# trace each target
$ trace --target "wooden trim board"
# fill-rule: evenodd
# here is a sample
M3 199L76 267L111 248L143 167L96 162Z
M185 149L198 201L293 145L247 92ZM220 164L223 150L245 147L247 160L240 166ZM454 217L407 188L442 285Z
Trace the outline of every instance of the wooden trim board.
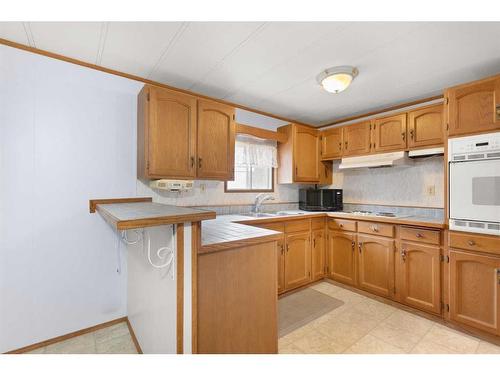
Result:
M134 331L128 318L127 316L126 321L127 325L135 347L138 353L139 354L143 354L142 348L141 348Z
M236 133L241 134L245 134L260 138L265 139L276 141L280 143L286 143L287 139L287 134L268 130L255 127L247 125L236 123Z
M150 197L136 197L132 198L123 198L101 199L97 199L89 200L89 209L90 213L95 213L97 208L98 203L99 204L106 204L123 203L144 202L152 202L152 198Z
M122 322L126 322L129 326L129 331L131 327L128 322L128 317L122 317L117 319L116 319L103 323L76 331L50 339L46 340L17 349L4 353L7 354L20 354L28 352L50 345L73 338L79 336L102 329L110 326L118 324ZM135 335L132 335L133 339L134 339Z
M183 345L184 339L184 224L182 223L177 224L176 234L177 242L176 250L177 254L177 262L176 266L177 280L176 292L177 298L176 339L177 345L177 354L182 354L184 351Z
M192 292L192 301L191 299L192 307L192 354L198 353L198 342L197 338L198 332L198 267L198 251L201 245L201 222L194 222L191 226L191 243L191 254Z

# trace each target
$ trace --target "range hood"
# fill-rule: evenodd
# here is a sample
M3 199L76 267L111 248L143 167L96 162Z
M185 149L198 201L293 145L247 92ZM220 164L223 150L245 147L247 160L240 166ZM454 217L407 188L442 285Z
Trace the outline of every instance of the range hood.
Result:
M406 151L399 151L390 153L376 154L354 157L342 158L339 167L341 169L369 168L384 167L403 166L407 166L412 164L412 160L408 158Z
M434 155L444 154L444 147L436 147L434 148L429 148L409 151L409 155L407 155L411 158L423 157L427 156Z

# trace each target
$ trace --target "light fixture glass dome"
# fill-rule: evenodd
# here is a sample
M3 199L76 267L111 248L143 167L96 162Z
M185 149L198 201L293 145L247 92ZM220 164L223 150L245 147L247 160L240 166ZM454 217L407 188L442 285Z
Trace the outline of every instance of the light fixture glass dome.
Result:
M356 68L349 66L340 66L327 69L319 74L317 78L318 83L323 87L323 89L331 93L338 93L344 91L351 83L358 73L358 71Z

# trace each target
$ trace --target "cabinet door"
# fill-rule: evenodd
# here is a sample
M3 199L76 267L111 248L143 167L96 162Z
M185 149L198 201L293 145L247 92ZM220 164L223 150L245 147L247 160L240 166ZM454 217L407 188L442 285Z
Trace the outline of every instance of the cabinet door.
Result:
M392 296L394 287L394 241L392 240L365 235L358 235L358 283L361 288L374 293L387 297Z
M440 261L439 259L440 251L439 247L416 244L408 242L402 242L399 257L399 270L400 274L398 279L401 284L395 287L401 292L402 302L419 309L439 314L441 310L440 295L441 297L440 278Z
M198 122L197 145L197 176L201 178L223 180L230 180L234 179L234 155L235 133L234 108L220 103L200 99L198 102Z
M343 142L342 133L342 128L332 128L322 132L320 137L321 141L321 157L323 160L327 160L339 158L342 156L342 140Z
M487 256L450 250L450 318L455 321L498 335L500 334L500 257Z
M191 96L160 88L150 87L149 92L149 125L143 134L147 140L148 166L148 178L195 178L196 116L196 98Z
M319 164L319 179L318 184L321 185L331 185L333 182L333 163L330 161L320 161Z
M351 285L356 285L356 273L355 258L356 254L355 249L356 243L355 234L339 232L330 230L328 236L328 275L333 279L340 282Z
M344 145L343 156L351 156L358 155L369 154L371 150L371 125L369 121L360 123L343 127L343 139Z
M284 292L285 288L285 248L284 239L280 239L278 242L278 275L278 293Z
M295 168L294 173L294 181L301 182L319 182L319 140L316 129L303 126L295 125L294 128L294 143L293 147Z
M411 148L434 145L442 145L444 137L443 114L443 107L440 103L439 105L427 107L412 111L408 113L408 146Z
M376 152L383 151L391 151L404 150L406 147L406 113L377 119L373 122L373 134L374 148Z
M308 283L311 278L311 257L310 234L309 232L300 232L286 235L285 269L285 289L291 289L302 285Z
M492 78L448 89L445 95L448 101L447 109L448 111L448 117L449 135L471 134L484 131L496 130L500 128L500 75Z
M312 280L315 280L323 278L325 274L326 263L325 236L325 231L326 230L322 229L312 231Z

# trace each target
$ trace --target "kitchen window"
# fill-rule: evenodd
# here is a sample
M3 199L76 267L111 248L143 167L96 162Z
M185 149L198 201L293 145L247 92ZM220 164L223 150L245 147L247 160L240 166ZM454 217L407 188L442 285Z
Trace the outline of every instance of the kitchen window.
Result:
M277 146L275 141L262 139L247 135L238 134L236 138L235 149L234 181L226 181L225 186L225 192L270 192L274 191L274 170L277 166Z

